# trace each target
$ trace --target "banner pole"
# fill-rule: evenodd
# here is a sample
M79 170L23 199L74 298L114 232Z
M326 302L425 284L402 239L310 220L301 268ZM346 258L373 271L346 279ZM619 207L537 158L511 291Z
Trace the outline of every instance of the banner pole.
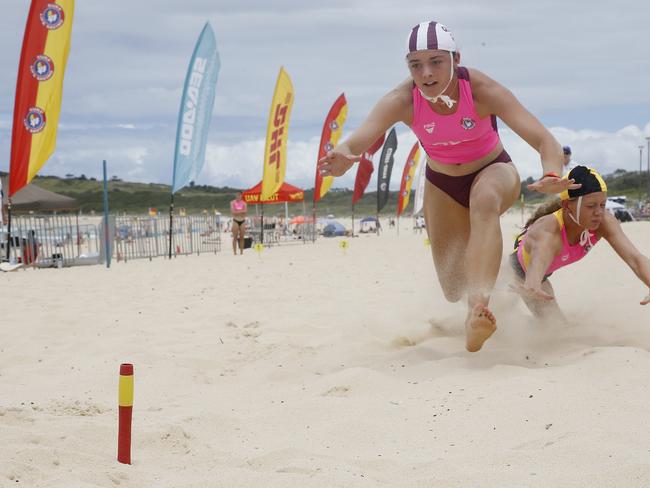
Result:
M316 203L314 200L312 207L312 217L313 223L312 221L313 229L313 241L315 244L316 238Z
M11 235L12 213L12 209L11 198L8 198L7 215L8 218L7 223L7 237L6 260L10 262L11 244ZM1 206L1 201L0 204Z
M170 220L169 221L169 244L168 259L172 259L173 239L173 226L174 204L174 193L172 193L171 196L169 215Z
M262 217L260 221L260 244L264 244L264 204L260 204L262 205Z
M288 202L285 202L285 218L284 225L282 231L283 235L287 236L286 235L286 231L288 227L288 220L289 222L288 215Z
M107 164L106 160L103 160L103 192L104 214L104 241L106 257L106 267L110 268L112 253L110 242L109 223L108 189L107 168Z

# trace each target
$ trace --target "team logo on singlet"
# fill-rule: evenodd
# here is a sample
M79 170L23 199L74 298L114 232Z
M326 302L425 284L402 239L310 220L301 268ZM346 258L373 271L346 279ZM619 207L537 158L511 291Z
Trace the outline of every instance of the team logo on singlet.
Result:
M33 77L40 81L45 81L51 78L53 74L53 63L51 59L47 56L43 55L37 55L34 60L30 66L30 70Z
M45 114L43 110L37 107L31 107L28 111L26 116L24 120L24 124L27 130L32 134L41 132L45 128L46 119Z
M54 30L59 28L63 24L64 18L64 14L63 9L58 5L50 2L40 15L40 19L43 26L50 30Z
M461 119L460 124L465 130L470 130L474 128L476 124L476 122L471 118L469 117L465 117Z
M564 262L568 261L569 257L570 257L569 254L566 254L561 256L561 261Z
M430 122L432 123L425 124L423 127L425 131L429 134L432 134L435 128L435 122Z

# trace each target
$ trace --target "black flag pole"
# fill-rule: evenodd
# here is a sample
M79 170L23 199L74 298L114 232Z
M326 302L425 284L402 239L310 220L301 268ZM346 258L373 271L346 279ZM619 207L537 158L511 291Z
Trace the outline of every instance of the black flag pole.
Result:
M7 237L6 260L10 262L11 244L11 235L12 213L12 207L11 200L12 199L8 198L7 213L8 218L7 223ZM1 206L1 201L0 204Z
M168 259L172 259L173 239L173 226L174 204L174 193L172 193L171 196L169 215L169 246Z

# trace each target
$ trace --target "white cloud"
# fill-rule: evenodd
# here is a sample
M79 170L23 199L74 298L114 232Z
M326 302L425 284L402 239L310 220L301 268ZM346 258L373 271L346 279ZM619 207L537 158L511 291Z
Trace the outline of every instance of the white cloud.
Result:
M629 126L613 132L585 130L574 130L560 127L549 129L562 144L571 146L574 159L579 163L594 167L604 174L612 173L617 169L624 169L628 171L638 170L639 153L638 144L646 144L645 137L650 136L650 123L643 127ZM251 187L262 178L262 163L264 155L264 139L253 140L231 145L210 144L207 151L205 167L199 178L200 183L219 186ZM319 137L304 141L289 141L287 155L286 181L304 188L311 188L314 184L316 157L318 149ZM523 179L530 177L537 178L542 174L541 163L538 153L509 129L501 129L500 134L504 144ZM395 154L395 160L391 182L391 189L398 189L403 168L410 150L416 139L411 131L404 127L398 133L398 148ZM354 167L344 176L335 180L334 187L353 187L355 172ZM368 188L373 189L376 184L373 178ZM644 171L647 164L644 147Z

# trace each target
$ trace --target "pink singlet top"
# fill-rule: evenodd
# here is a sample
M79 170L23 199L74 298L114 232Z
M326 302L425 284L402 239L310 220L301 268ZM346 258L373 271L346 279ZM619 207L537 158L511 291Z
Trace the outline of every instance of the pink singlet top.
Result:
M413 85L413 120L411 128L418 138L425 151L430 158L442 164L460 164L472 162L481 158L493 151L499 142L495 116L480 118L475 110L468 70L460 66L457 71L459 90L459 98L455 112L448 115L442 115L435 112L421 93L417 86Z
M574 245L570 245L567 238L566 229L563 219L562 208L553 213L559 224L562 234L563 247L560 253L556 255L544 275L549 275L558 269L580 260L587 254L600 238L596 236L595 232L589 230L589 239L585 242L579 242ZM517 253L518 261L525 272L530 261L530 256L524 246L526 235L524 234L521 238L518 244Z
M246 205L245 201L242 200L238 201L234 200L236 201L231 202L231 210L234 212L242 212L246 210Z

